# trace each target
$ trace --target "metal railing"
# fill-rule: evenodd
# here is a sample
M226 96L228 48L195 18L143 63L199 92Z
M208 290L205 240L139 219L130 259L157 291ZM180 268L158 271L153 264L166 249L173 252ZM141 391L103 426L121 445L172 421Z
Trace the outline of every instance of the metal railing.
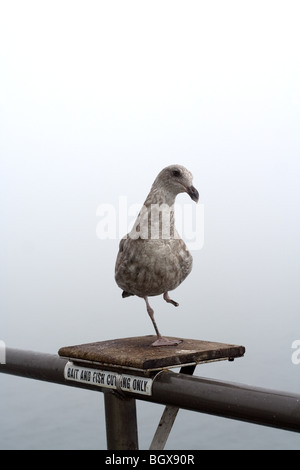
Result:
M151 395L121 390L111 390L92 383L86 383L66 380L65 371L68 361L60 356L42 353L6 348L6 364L0 364L0 372L59 384L104 392L107 442L107 448L113 450L138 449L138 437L136 411L136 399L167 405L165 420L165 434L152 443L152 449L162 449L176 415L176 410L180 408L248 422L296 432L300 432L300 395L285 392L192 376L193 369L185 373L176 373L169 370L163 370L152 377L152 386ZM170 419L169 424L166 423L168 414Z

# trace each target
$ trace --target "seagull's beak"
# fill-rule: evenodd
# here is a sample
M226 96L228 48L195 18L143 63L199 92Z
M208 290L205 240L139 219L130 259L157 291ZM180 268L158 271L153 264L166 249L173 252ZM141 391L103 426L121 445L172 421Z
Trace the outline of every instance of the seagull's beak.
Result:
M191 187L186 188L187 193L188 193L192 200L196 202L197 203L199 199L199 194L197 190L194 186L189 186Z

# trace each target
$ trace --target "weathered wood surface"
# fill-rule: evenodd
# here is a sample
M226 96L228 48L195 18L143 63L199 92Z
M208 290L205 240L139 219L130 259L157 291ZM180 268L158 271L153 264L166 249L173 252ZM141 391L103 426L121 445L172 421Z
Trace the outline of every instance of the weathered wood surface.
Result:
M204 362L231 359L243 356L245 352L245 348L241 346L216 342L181 338L181 343L175 346L152 347L151 345L155 338L153 335L149 336L123 338L85 344L63 347L59 351L59 355L74 361L81 361L108 366L144 370L157 370L170 367L180 367L186 364L196 364Z

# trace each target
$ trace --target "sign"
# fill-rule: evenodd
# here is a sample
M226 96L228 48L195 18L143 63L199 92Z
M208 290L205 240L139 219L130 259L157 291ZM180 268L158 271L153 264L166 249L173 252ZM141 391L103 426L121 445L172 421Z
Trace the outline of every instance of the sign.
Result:
M145 377L141 377L132 375L122 374L112 371L108 371L84 367L81 366L68 361L64 370L64 377L66 380L73 381L105 388L120 390L139 394L148 395L152 395L152 379Z

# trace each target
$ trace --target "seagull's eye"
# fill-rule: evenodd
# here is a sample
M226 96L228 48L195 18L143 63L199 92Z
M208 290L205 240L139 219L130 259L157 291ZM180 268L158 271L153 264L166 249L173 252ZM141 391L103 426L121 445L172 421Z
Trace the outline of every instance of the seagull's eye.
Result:
M176 177L180 177L181 176L181 172L178 170L173 170L172 173L173 176Z

